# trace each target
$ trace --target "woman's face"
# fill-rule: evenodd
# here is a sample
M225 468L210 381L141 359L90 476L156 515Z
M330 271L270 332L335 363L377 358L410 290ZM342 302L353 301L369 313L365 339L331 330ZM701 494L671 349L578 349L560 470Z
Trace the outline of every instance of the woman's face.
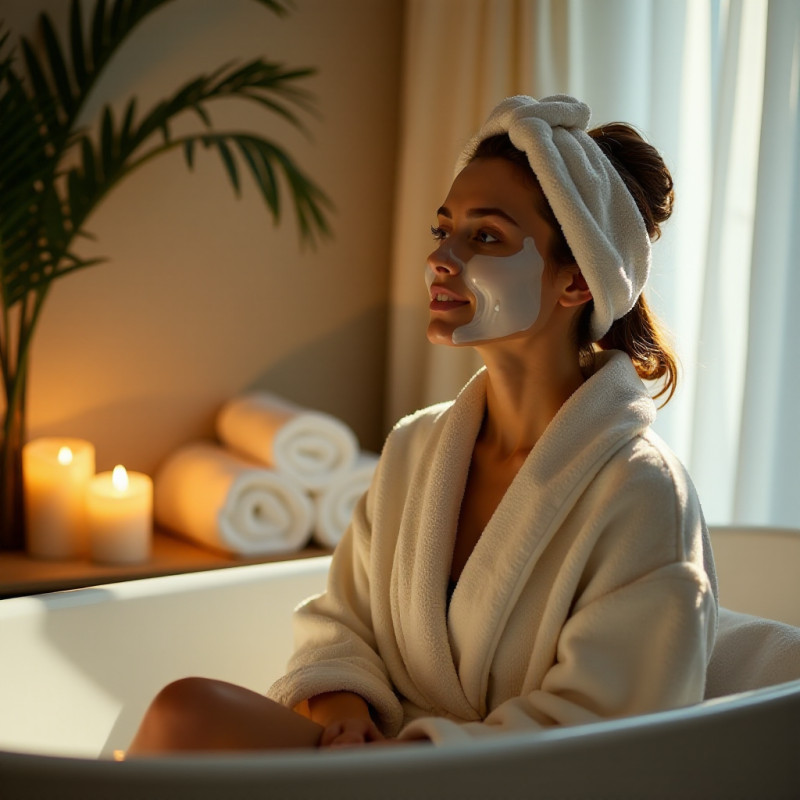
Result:
M554 234L549 224L537 210L539 188L528 180L517 166L500 157L474 160L456 177L444 204L437 212L438 220L433 232L438 245L428 258L426 278L431 297L428 337L433 343L472 344L506 338L528 331L536 324L542 306L548 307L552 293L545 267Z

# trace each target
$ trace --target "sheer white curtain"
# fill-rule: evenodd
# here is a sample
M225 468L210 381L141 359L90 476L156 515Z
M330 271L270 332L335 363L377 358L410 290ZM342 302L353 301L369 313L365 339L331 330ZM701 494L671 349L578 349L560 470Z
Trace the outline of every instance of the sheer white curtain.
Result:
M656 247L648 297L672 331L684 371L677 397L660 413L657 428L691 470L710 521L800 525L800 427L793 414L800 392L800 363L793 346L800 333L797 308L800 303L800 4L795 0L408 0L402 125L393 271L388 402L389 421L428 403L451 398L480 364L470 350L432 347L424 340L427 301L422 278L424 258L433 243L427 232L452 180L452 166L460 149L499 99L514 92L540 96L564 91L587 101L593 111L593 124L623 119L637 126L662 151L678 187L676 211Z

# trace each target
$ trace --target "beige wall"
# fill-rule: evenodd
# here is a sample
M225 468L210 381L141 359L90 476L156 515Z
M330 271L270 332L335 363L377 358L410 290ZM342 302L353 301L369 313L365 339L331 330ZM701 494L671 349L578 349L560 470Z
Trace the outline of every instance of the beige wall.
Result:
M116 103L135 92L143 105L173 90L178 83L233 58L262 57L320 69L307 83L318 99L320 119L309 119L310 141L261 110L227 106L215 115L216 124L256 130L283 143L333 198L335 238L315 250L301 250L291 215L274 229L253 185L245 178L242 199L235 199L216 154L200 150L194 174L188 171L178 151L150 164L116 188L87 226L98 240L82 246L83 252L109 255L110 262L56 282L47 302L34 347L29 390L29 435L59 434L86 437L96 444L99 470L119 462L150 473L173 448L195 437L212 435L214 414L223 400L255 384L333 414L352 425L365 448L378 448L382 439L386 309L399 87L402 0L296 0L294 13L283 20L249 0L177 0L150 18L128 45L92 103L92 120L106 99ZM35 14L31 7L46 8L64 29L67 2L56 0L26 4L1 0L0 14L14 31L33 34Z

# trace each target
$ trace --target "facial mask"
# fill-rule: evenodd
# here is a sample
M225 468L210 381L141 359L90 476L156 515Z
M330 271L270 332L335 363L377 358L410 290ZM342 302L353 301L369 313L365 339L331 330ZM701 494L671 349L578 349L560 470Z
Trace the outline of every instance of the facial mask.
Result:
M500 257L475 255L465 263L450 255L461 268L464 280L476 298L476 310L472 320L468 324L458 327L452 334L453 344L464 344L501 338L530 328L538 318L541 301L541 282L544 269L544 263L531 237L525 237L522 250L510 256ZM426 279L429 289L436 275L429 267L426 271Z

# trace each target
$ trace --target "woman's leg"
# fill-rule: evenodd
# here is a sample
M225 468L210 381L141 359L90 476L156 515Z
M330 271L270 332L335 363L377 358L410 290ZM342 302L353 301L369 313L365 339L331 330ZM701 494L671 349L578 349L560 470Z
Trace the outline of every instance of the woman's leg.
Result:
M260 694L223 681L203 678L185 678L172 683L162 689L149 706L128 751L128 755L150 755L193 751L256 750L284 748L316 747L323 731L321 726Z

